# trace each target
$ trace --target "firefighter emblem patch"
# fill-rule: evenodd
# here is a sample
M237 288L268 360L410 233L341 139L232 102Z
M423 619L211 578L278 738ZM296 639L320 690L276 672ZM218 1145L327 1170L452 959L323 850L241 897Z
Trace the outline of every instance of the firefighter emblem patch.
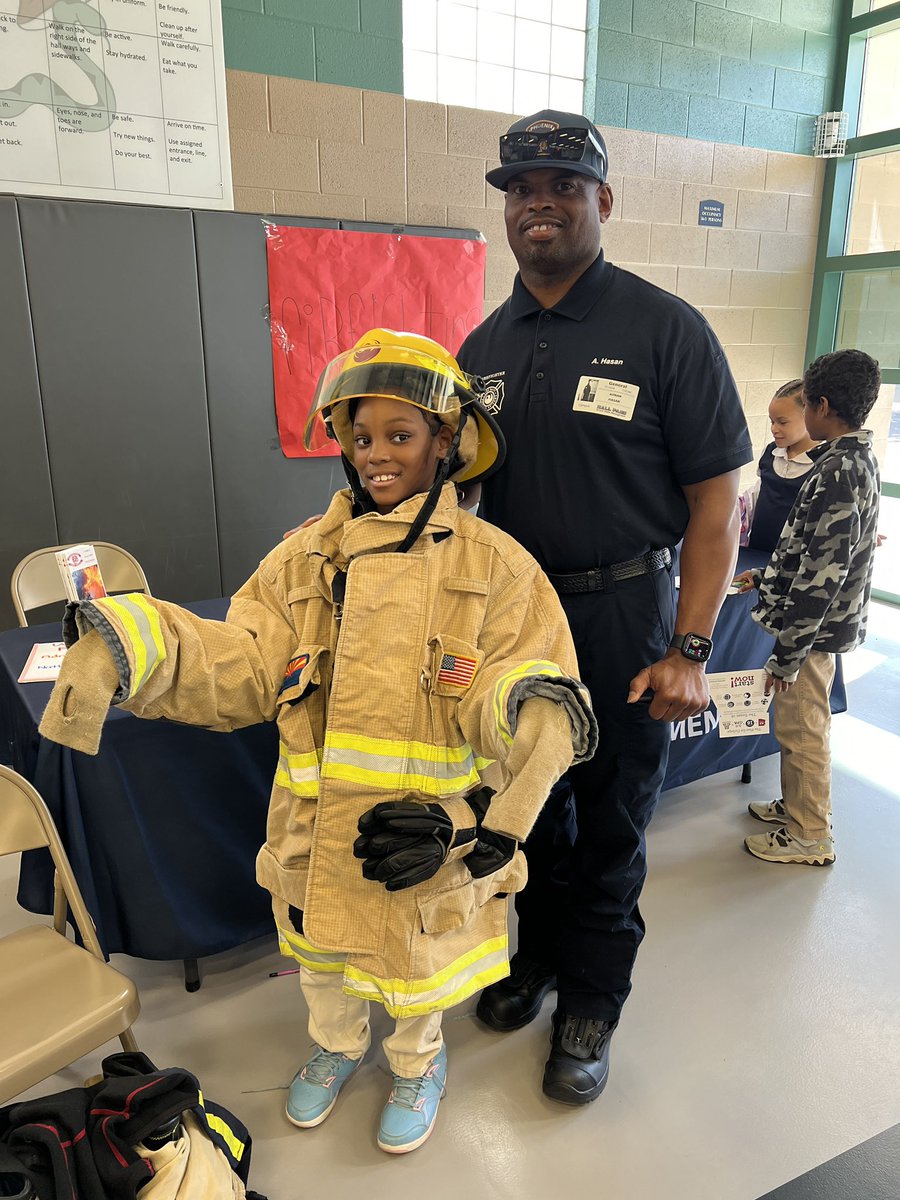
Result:
M493 414L500 413L505 393L505 381L501 378L484 379L484 389L479 398L487 411Z

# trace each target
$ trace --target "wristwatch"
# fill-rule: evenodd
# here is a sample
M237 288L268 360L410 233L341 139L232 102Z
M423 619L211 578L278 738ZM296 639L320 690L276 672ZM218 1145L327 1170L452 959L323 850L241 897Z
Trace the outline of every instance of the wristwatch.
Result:
M670 641L670 647L679 649L684 657L696 662L706 662L712 653L713 643L709 638L693 633L689 633L682 635L675 634Z

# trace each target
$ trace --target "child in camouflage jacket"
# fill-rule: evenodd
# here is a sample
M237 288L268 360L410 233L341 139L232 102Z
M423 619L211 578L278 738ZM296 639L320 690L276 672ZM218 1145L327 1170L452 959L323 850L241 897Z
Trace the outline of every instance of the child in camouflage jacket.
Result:
M781 747L782 799L750 804L750 814L773 825L769 832L745 838L745 846L754 856L770 861L824 865L835 861L831 824L830 715L829 694L835 668L834 654L848 652L864 642L875 545L880 483L870 431L861 427L876 401L881 380L877 362L864 352L850 349L823 355L810 365L803 378L805 420L810 437L823 443L808 452L815 464L806 477L768 565L739 576L745 587L759 588L759 600L751 616L776 639L767 666L766 692L774 692L775 732Z

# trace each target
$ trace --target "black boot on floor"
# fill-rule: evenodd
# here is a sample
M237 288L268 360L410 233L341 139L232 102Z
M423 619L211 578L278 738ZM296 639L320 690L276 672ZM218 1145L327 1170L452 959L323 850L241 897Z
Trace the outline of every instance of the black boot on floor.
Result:
M476 1016L492 1029L501 1032L516 1030L528 1024L537 1016L546 995L556 987L556 975L552 969L516 954L512 959L510 976L484 989L476 1007Z
M543 1093L552 1099L570 1105L584 1105L595 1099L603 1090L608 1079L610 1042L617 1023L588 1018L574 1017L557 1011L553 1017L553 1031L551 1037L551 1052L545 1067L543 1082Z

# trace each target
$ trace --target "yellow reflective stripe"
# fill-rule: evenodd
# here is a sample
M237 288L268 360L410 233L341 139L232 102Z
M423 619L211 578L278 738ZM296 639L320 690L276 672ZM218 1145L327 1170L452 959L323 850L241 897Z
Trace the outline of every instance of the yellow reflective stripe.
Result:
M159 615L155 609L142 595L131 594L115 598L107 597L95 602L101 611L107 610L117 618L131 646L134 659L129 698L135 695L166 656Z
M339 779L365 786L394 790L401 789L421 791L430 796L443 797L466 790L479 782L481 773L492 760L475 756L472 748L467 742L455 747L424 742L381 739L334 731L327 733L321 773L323 779Z
M301 798L317 798L319 787L319 764L321 760L321 750L302 753L291 753L285 743L279 741L279 759L274 783Z
M511 744L512 738L508 717L507 706L508 695L514 684L527 677L551 676L556 678L565 677L560 667L553 662L536 660L522 663L517 667L499 678L495 686L493 704L496 725L501 737L507 744Z
M302 936L293 931L289 931L276 924L279 937L279 949L282 955L293 959L310 970L324 972L343 972L346 961L346 954L335 953L318 950Z
M319 788L318 780L298 781L293 779L280 764L276 771L275 784L283 788L298 797L308 799L317 797Z
M246 1149L246 1144L238 1139L229 1125L221 1117L209 1113L205 1107L202 1092L198 1092L199 1103L203 1111L205 1120L210 1128L220 1135L225 1142L235 1160L240 1161Z
M364 736L351 733L329 732L326 738L326 748L347 749L379 756L416 758L437 763L463 762L472 755L472 748L467 742L457 747L443 746L425 742L384 739Z
M358 981L372 980L385 991L420 992L435 990L466 968L480 959L501 949L507 944L507 936L503 934L482 943L455 960L445 968L429 977L413 981L396 978L383 979L348 965L347 977Z
M160 663L166 659L166 653L159 614L153 605L149 603L144 595L139 593L128 594L125 599L136 605L146 616L151 637L156 648L157 655L156 660L152 665L142 683L146 681Z
M418 981L384 980L351 966L346 967L343 991L363 999L381 1002L392 1017L412 1017L454 1006L485 986L508 975L508 941L504 935L485 942L430 978Z
M441 797L455 794L478 782L480 778L478 770L474 767L467 773L448 780L439 780L432 777L410 773L382 772L341 764L331 764L327 762L323 766L322 775L323 779L339 779L357 784L391 790L405 789L422 791L426 794ZM487 760L479 760L485 764Z

